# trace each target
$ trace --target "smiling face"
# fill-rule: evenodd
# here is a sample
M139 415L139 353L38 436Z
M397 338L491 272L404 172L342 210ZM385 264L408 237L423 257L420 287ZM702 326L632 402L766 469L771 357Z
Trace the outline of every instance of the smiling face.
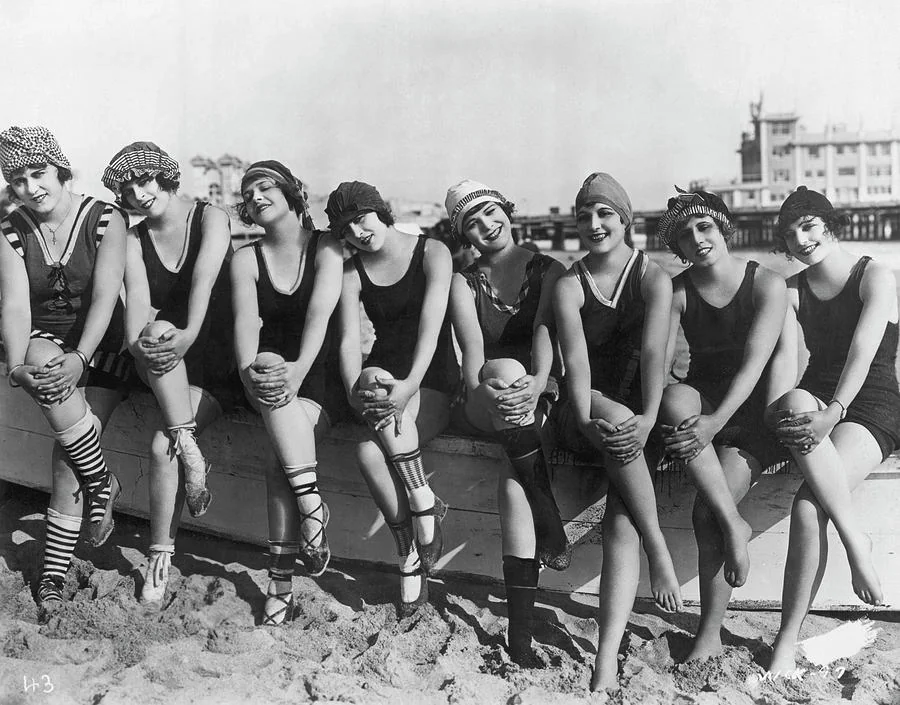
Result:
M272 178L263 176L248 183L242 188L242 198L246 207L247 213L255 224L265 227L279 220L292 211L280 187Z
M512 236L511 223L507 213L499 203L492 201L488 201L473 209L466 214L461 227L464 237L480 252L493 252L502 250L513 242Z
M383 247L389 226L382 222L374 211L364 211L359 213L345 226L340 234L347 244L358 250L369 252L376 252Z
M576 225L579 236L586 249L593 253L601 254L611 252L624 242L626 227L618 213L609 206L600 202L587 204L579 208L576 214Z
M49 217L60 204L65 194L65 188L60 181L57 167L51 164L40 164L22 168L13 173L10 186L15 197L26 207L41 218Z
M827 227L820 216L804 215L792 222L784 229L783 234L789 253L805 264L812 265L820 262L837 247L837 240Z
M166 210L173 194L161 187L155 176L146 175L137 179L124 183L120 192L120 196L123 206L151 219L160 217Z
M676 236L676 243L684 258L696 266L710 266L727 253L727 245L718 223L711 217L707 215L700 215L691 217L681 225Z

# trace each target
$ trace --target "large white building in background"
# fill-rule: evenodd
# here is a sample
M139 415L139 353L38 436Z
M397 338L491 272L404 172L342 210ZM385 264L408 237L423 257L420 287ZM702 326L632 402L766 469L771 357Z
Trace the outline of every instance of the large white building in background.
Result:
M822 192L834 203L843 205L893 203L900 202L900 132L893 129L876 131L849 131L845 125L826 125L824 132L808 133L795 113L763 113L761 100L751 105L752 132L743 133L739 152L741 160L741 177L729 183L692 182L692 188L703 187L719 194L731 209L771 208L779 206L788 195L800 185Z

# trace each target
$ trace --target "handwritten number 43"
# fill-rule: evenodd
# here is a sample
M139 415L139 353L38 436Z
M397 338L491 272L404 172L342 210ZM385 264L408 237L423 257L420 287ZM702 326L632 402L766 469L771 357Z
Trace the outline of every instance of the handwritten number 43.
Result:
M23 676L23 684L24 692L31 693L40 692L46 694L53 692L54 687L49 676L45 674L41 676L39 681L32 678L29 680L28 676Z

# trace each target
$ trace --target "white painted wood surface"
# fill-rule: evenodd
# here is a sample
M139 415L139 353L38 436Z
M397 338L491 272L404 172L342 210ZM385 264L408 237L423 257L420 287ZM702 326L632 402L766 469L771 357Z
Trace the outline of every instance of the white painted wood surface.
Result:
M425 461L435 491L453 507L445 521L446 553L440 565L443 571L501 580L500 530L495 497L496 472L504 457L498 445L474 439L442 436L425 448ZM215 467L208 480L215 497L210 512L196 520L184 512L183 527L265 546L267 535L264 468L270 460L269 441L259 418L249 413L239 413L220 420L202 435L200 443ZM354 443L365 431L356 427L339 427L318 448L321 492L332 509L328 537L335 556L393 565L393 542L355 464ZM602 470L586 466L561 465L555 468L554 487L571 538L578 541L571 568L564 572L543 571L541 587L571 593L580 602L596 595L602 558L602 537L599 524L604 510L606 483ZM779 607L789 524L789 508L801 477L796 473L764 476L740 507L755 531L750 547L752 565L748 583L733 594L735 607ZM145 518L148 513L148 463L146 455L152 432L162 421L152 396L138 393L119 406L102 440L107 459L125 489L118 510ZM0 479L49 491L51 439L45 419L24 393L0 383ZM853 496L858 512L873 541L875 560L889 605L900 606L900 515L894 510L900 501L900 462L893 457L875 471ZM690 521L693 490L687 482L663 482L657 493L661 522L675 563L686 602L699 600L694 539ZM863 609L852 592L846 556L832 528L828 568L815 607L822 609ZM645 565L639 594L650 596Z

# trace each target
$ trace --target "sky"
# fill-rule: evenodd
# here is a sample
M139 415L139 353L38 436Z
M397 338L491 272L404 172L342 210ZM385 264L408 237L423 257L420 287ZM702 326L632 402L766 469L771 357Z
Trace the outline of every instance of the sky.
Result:
M763 94L764 112L796 112L807 129L818 132L827 121L874 130L900 126L900 4L893 0L680 0L392 0L243 0L34 0L30 3L0 0L5 65L0 84L0 126L43 124L53 131L76 170L75 189L108 198L99 180L104 166L117 150L134 140L154 140L182 163L182 189L190 193L190 158L230 153L248 161L273 158L283 161L318 194L325 195L341 181L359 179L376 185L384 196L442 203L448 186L469 177L499 189L525 213L540 213L555 205L567 212L584 177L595 171L609 171L627 188L636 209L661 209L674 188L701 177L726 182L738 175L740 134L749 128L749 104Z

